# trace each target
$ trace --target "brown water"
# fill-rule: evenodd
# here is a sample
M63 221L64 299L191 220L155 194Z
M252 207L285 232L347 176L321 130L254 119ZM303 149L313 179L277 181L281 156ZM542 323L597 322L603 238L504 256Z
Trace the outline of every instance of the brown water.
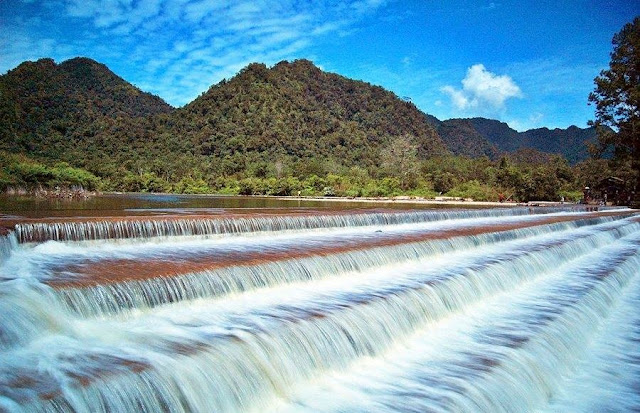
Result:
M19 216L31 218L56 217L156 215L193 214L219 214L245 212L263 212L276 213L284 211L291 213L298 211L320 210L325 211L338 211L370 209L396 209L397 210L451 208L447 206L401 203L390 201L383 203L379 202L343 201L339 202L315 199L303 200L265 197L159 194L107 194L94 196L86 199L57 199L37 198L24 196L10 197L4 195L0 196L0 215Z

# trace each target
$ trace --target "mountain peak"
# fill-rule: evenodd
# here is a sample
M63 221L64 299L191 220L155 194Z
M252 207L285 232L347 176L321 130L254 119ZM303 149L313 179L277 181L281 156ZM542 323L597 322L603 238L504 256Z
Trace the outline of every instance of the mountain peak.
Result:
M510 153L518 159L527 159L538 162L553 154L562 155L572 163L576 163L589 157L586 142L595 140L596 134L594 128L581 129L573 125L565 129L556 128L552 130L545 127L519 132L509 127L507 123L496 120L478 117L463 119L452 119L441 122L437 127L438 131L450 150L457 154L475 157L485 155L495 158L505 153Z
M138 117L171 112L172 108L160 98L144 92L122 79L102 64L86 57L79 57L57 64L51 59L41 59L35 62L26 62L0 77L0 89L2 93L0 104L0 116L5 124L0 132L0 145L16 152L25 152L35 155L54 152L57 156L59 152L64 152L64 141L75 139L82 142L86 137L76 138L77 133L92 135L99 124L104 124L107 120L122 117ZM30 139L16 139L16 134L22 134Z
M281 61L277 63L274 67L274 69L281 68L302 68L316 70L320 70L313 62L307 59L296 59L290 62L286 60Z
M41 71L46 72L56 69L56 64L54 60L50 58L42 58L35 61L27 61L23 62L13 69L9 70L3 77L13 73L14 75L24 73Z
M479 117L441 121L418 110L415 105L378 86L321 70L311 60L282 61L271 67L261 63L251 63L229 80L222 81L183 108L175 110L159 98L143 92L115 74L105 65L86 57L77 57L57 64L51 59L26 62L0 77L0 114L7 127L0 131L0 144L12 151L71 162L85 152L91 152L95 159L110 159L116 169L124 162L146 163L160 152L175 154L175 165L181 165L187 157L197 163L224 159L224 170L242 170L244 162L269 164L279 160L303 164L305 160L316 160L316 164L358 166L375 170L380 167L380 155L400 138L411 141L421 159L453 153L475 157L486 156L493 158L526 147L563 154L573 161L580 159L582 147L593 131L571 127L566 130L541 129L518 133L503 122ZM567 143L575 146L572 153L566 151Z
M205 140L220 143L236 142L227 149L227 153L236 150L238 140L243 141L242 150L250 152L274 151L301 158L311 157L314 153L320 158L333 158L357 164L362 161L373 164L378 161L376 156L358 161L359 153L375 154L395 137L403 135L412 136L422 158L448 153L444 144L428 121L427 116L412 105L408 105L394 94L379 87L320 70L310 60L302 59L290 62L282 61L270 68L258 63L250 64L234 77L213 87L184 108L191 124L213 129L207 134L195 131L198 146Z

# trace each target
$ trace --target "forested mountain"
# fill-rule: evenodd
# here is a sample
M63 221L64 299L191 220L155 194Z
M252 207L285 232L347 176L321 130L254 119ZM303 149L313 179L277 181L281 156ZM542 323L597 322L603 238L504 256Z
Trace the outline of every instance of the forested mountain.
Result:
M172 112L172 108L160 98L140 90L116 75L105 66L88 58L76 58L56 65L52 59L42 59L35 62L26 62L0 77L0 146L13 152L24 152L38 157L60 159L65 158L65 151L74 153L82 158L84 153L92 150L91 140L106 120L121 117L142 117L155 114Z
M460 155L475 158L486 156L492 159L497 159L501 155L502 151L481 134L468 119L453 119L440 122L437 127L437 131L449 149L456 155Z
M547 128L534 129L523 132L518 132L512 129L505 123L494 120L479 118L473 118L468 120L478 132L491 143L495 145L500 151L511 152L526 148L536 149L541 152L561 155L569 160L573 164L588 158L587 142L593 142L596 138L596 132L594 127L584 129L572 126L566 129L555 129L551 130Z
M400 100L397 96L383 88L322 71L306 59L292 62L281 62L270 69L262 64L251 64L232 79L211 87L207 92L179 111L180 127L189 130L188 134L202 155L224 157L239 153L251 158L272 159L280 157L299 159L332 159L348 165L371 166L378 164L379 154L397 136L409 136L418 149L419 157L423 159L448 153L444 144L427 120L427 116L410 103Z
M376 86L323 72L308 61L282 62L270 69L261 64L251 64L230 80L217 84L184 108L174 110L160 99L140 91L111 72L105 66L86 58L76 58L57 65L50 59L24 63L0 78L2 97L0 108L4 127L1 138L2 146L12 152L24 153L43 159L65 160L103 176L145 169L173 180L192 173L229 175L249 169L270 169L276 161L287 167L301 161L316 167L318 173L326 173L327 165L372 167L379 166L380 151L389 146L394 137L407 136L417 148L419 157L424 159L449 153L439 136L429 124L425 115L412 104L398 99L394 94Z
M566 129L552 129L544 128L528 130L524 132L519 132L509 127L506 123L495 120L483 118L455 119L440 121L429 115L429 120L453 154L475 158L486 156L494 160L504 155L524 161L530 156L530 161L537 162L554 154L561 155L572 164L585 160L589 157L587 143L596 141L596 132L594 127L583 129L573 126Z
M522 147L521 142L522 140L517 131L509 127L506 123L496 120L481 118L472 118L467 120L477 132L500 150L506 152L513 152Z
M461 194L472 189L485 198L495 195L504 182L523 188L534 172L528 165L541 165L551 159L547 152L561 153L574 161L584 157L583 141L593 136L593 131L573 127L565 130L540 129L519 133L500 122L481 118L440 121L380 87L322 71L307 60L283 61L270 68L263 64L251 63L230 80L222 80L185 107L175 109L157 97L141 91L113 73L106 66L84 57L56 64L50 59L24 63L0 77L0 153L7 164L0 168L0 186L85 182L107 190L254 193L288 194L301 188L309 194L329 193L382 195L412 189L421 193L446 192L464 184ZM505 154L510 156L498 163L487 163L486 157L497 161ZM451 154L467 156L479 161L452 158ZM82 168L95 175L85 175L72 167ZM565 171L556 159L554 171ZM562 185L571 185L565 175Z
M529 130L520 134L523 138L523 142L520 147L530 147L544 152L561 154L573 164L586 159L589 157L587 142L595 143L596 139L596 131L594 127L584 129L573 126L566 129L554 129L542 128Z
M248 66L230 80L221 82L183 108L175 110L159 98L141 91L113 73L106 66L86 58L75 58L56 65L50 58L24 63L0 77L0 139L3 149L40 158L65 160L103 175L113 174L115 169L138 170L152 161L158 174L179 177L200 163L203 173L232 174L250 167L267 168L264 164L278 160L290 165L302 159L368 168L378 166L380 151L389 146L394 137L408 136L416 146L421 159L452 153L472 157L487 156L495 160L504 153L529 147L544 152L561 154L573 162L585 159L587 154L584 142L596 136L593 128L537 129L519 133L504 123L484 118L439 120L418 110L414 105L379 87L322 71L307 60L280 63L271 68L255 63Z

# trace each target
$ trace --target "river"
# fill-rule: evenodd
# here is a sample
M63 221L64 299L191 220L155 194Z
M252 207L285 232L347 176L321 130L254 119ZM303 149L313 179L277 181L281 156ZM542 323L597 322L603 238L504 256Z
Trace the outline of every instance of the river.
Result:
M632 210L605 208L592 212L574 205L551 208L431 209L409 204L330 203L318 201L280 201L268 198L113 195L79 201L0 199L0 298L0 411L17 412L390 412L623 412L640 410L640 214Z

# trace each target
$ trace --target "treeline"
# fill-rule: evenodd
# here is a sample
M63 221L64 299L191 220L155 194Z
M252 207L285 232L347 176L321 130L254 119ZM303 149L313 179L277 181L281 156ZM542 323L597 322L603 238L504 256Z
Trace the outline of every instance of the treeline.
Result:
M249 65L229 81L223 80L184 108L174 109L156 97L142 92L111 72L107 67L89 59L77 58L57 65L49 59L26 63L0 77L0 147L4 150L0 172L0 190L69 187L74 186L105 191L152 192L371 197L406 195L433 197L440 195L487 200L510 199L519 201L577 199L583 186L592 186L608 175L625 176L609 171L607 162L588 161L572 168L564 159L526 147L505 155L490 145L477 146L498 128L505 137L513 131L499 122L475 119L454 123L448 130L449 150L432 125L448 125L419 111L414 105L379 87L322 71L307 60L280 63L271 68L258 64Z
M169 175L161 175L149 169L141 169L136 173L123 169L109 176L97 176L83 169L69 166L66 162L49 163L37 161L25 156L0 152L0 191L21 187L27 190L81 187L87 190L136 192L167 192L189 194L262 195L285 196L390 197L403 195L430 198L441 196L468 198L479 201L497 201L501 199L522 202L533 200L559 201L563 198L567 201L578 201L582 196L582 187L595 186L601 179L612 175L625 176L625 168L612 170L608 161L590 159L571 167L563 157L557 156L540 163L524 162L506 156L495 162L486 157L473 159L460 156L447 156L421 160L414 157L410 145L405 153L396 146L394 151L381 154L381 165L369 169L358 166L346 167L333 160L321 160L317 159L264 162L248 165L244 170L229 174L209 174L196 167L177 180L170 179Z
M135 173L128 171L108 177L98 177L83 169L71 167L65 163L45 164L23 156L0 152L0 191L15 188L33 189L40 188L53 189L57 187L80 187L89 190L137 192L168 192L190 194L262 195L287 196L388 197L405 195L433 198L439 195L485 201L509 200L523 202L533 200L557 200L576 201L582 197L581 188L585 185L593 185L611 173L606 160L589 160L572 167L562 157L554 157L548 162L538 164L520 163L507 157L495 162L485 158L473 159L457 156L439 157L424 161L413 160L409 162L396 159L396 163L386 162L379 168L369 170L358 166L347 167L328 161L312 160L304 172L296 172L299 163L284 164L278 161L270 165L255 165L247 170L230 175L208 175L196 169L175 182L147 169Z
M11 154L0 150L0 191L5 191L19 189L30 190L34 190L42 188L48 189L63 188L81 188L92 191L97 189L102 185L102 180L91 173L83 169L72 167L67 162L60 162L50 165L36 161L24 155Z
M562 156L543 156L538 158L523 150L494 161L487 157L471 158L460 156L442 156L421 160L416 143L408 135L392 138L390 144L378 152L376 163L368 167L359 165L350 166L334 158L310 158L306 159L280 157L270 161L238 157L234 163L226 159L213 159L198 165L194 165L178 179L171 179L174 175L154 169L151 164L135 173L122 169L117 173L104 177L101 187L107 190L119 190L137 192L213 193L247 195L373 197L387 197L405 195L432 198L439 195L486 201L510 200L524 202L532 200L558 201L564 198L568 201L581 199L583 186L594 186L604 178L613 175L625 177L624 167L615 164L615 171L610 168L610 161L589 159L572 167Z

